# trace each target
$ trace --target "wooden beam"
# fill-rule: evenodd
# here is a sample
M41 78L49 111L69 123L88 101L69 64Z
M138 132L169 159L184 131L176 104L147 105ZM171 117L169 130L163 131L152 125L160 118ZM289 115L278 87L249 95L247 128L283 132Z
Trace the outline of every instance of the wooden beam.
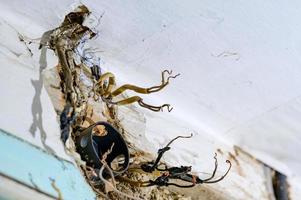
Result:
M1 149L0 154L0 173L12 180L0 183L3 185L10 183L13 181L27 187L35 189L39 193L43 193L49 196L58 197L58 193L51 184L53 179L55 181L55 185L60 191L64 199L78 199L89 200L95 199L95 194L86 182L84 178L77 167L72 163L49 154L43 150L27 142L0 129L0 145ZM24 193L24 197L28 194ZM13 197L13 192L10 196Z

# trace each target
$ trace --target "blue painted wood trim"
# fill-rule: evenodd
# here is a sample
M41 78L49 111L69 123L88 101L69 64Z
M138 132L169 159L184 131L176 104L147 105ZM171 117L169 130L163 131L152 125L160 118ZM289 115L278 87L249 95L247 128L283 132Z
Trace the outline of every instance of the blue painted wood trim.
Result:
M38 147L31 144L23 140L0 129L0 173L26 185L27 185L51 196L59 197L57 193L51 185L50 179L55 179L55 185L59 188L62 193L64 200L92 200L96 199L96 196L81 174L78 168L71 163L67 161L59 159L47 153Z

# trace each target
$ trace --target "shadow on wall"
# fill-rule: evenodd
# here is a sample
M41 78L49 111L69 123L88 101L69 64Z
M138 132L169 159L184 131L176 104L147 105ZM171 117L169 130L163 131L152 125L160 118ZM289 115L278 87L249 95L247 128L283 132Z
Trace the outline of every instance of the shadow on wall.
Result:
M42 36L42 37L39 48L41 51L39 62L40 67L39 68L39 79L35 80L31 79L31 83L33 86L35 90L35 94L32 101L31 109L32 113L33 121L29 129L30 132L33 137L35 137L38 128L40 133L41 138L41 142L43 145L46 151L52 154L55 154L55 152L51 147L46 144L47 135L45 130L43 126L43 122L42 113L43 111L40 96L41 98L41 93L43 85L42 74L43 70L46 69L47 65L47 55L46 57L47 49L46 44L49 39L50 35L53 31L54 30L52 30L45 32Z

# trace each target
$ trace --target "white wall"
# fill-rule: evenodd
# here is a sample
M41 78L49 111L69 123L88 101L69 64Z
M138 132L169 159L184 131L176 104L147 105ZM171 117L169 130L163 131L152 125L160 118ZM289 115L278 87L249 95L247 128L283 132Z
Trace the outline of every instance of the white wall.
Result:
M193 1L166 0L162 1L101 1L91 0L85 2L96 16L104 14L97 29L100 36L92 43L102 52L98 53L102 60L102 69L113 71L116 75L118 84L131 83L146 86L160 83L160 70L169 69L182 74L175 80L171 80L171 84L160 93L145 96L145 101L153 104L170 103L175 107L172 113L153 113L140 109L146 116L145 135L152 145L145 147L154 152L174 136L194 132L195 138L176 143L177 150L169 153L168 161L172 163L195 165L198 172L205 169L217 148L221 147L226 149L233 145L239 146L263 162L295 179L300 177L301 159L298 153L301 149L301 113L300 97L301 93L301 70L300 66L301 41L300 14L301 2L297 1L286 2L282 1ZM39 79L38 51L34 52L33 59L26 53L25 45L15 42L16 36L15 29L32 38L39 38L45 31L58 26L73 1L45 1L33 0L27 1L5 0L0 2L1 8L1 40L1 90L4 94L1 98L1 127L15 133L26 134L21 136L34 141L28 130L32 122L31 105L35 91L30 83L30 79ZM40 99L43 105L44 126L57 138L52 141L50 135L47 143L63 155L61 144L57 144L59 134L54 111L43 88ZM49 67L55 66L54 58L47 63Z

